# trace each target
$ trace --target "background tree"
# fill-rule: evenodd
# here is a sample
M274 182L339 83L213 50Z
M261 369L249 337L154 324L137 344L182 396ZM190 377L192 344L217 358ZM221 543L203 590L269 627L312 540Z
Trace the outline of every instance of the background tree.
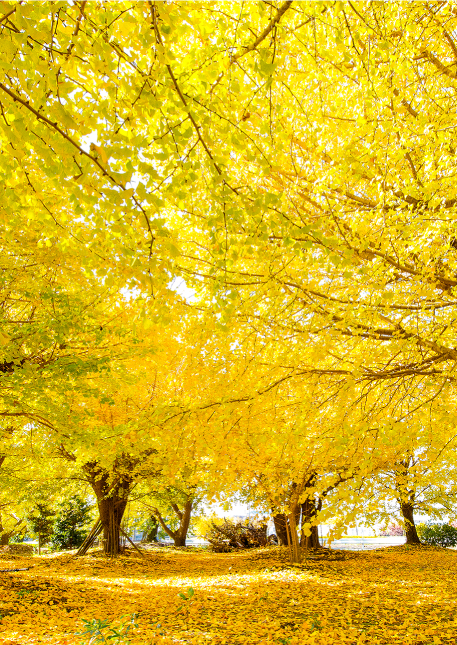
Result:
M84 541L87 536L89 529L88 525L91 518L91 505L78 495L73 495L58 505L54 522L51 543L54 549L72 549L80 546Z
M142 522L141 527L143 533L142 542L158 542L158 537L159 523L157 519L154 514L149 514L147 518Z
M388 517L399 515L400 522L404 527L407 544L420 544L420 537L417 532L415 515L441 520L445 517L452 517L455 512L455 484L454 449L447 451L436 451L430 446L423 445L415 451L391 463L389 467L378 472L374 478L374 489L369 486L365 494L368 498L373 493L373 498L369 499L364 513L371 518L381 518L386 522Z
M48 542L53 533L55 512L44 503L40 502L35 505L34 509L27 517L29 531L32 535L38 538L38 553L40 556L42 546Z
M163 530L167 535L173 539L175 546L186 546L186 539L190 524L192 511L195 503L195 500L192 494L185 494L175 489L168 489L161 497L167 496L169 510L175 515L172 522L168 521L157 507L154 508L154 514Z
M192 466L183 469L181 473L175 477L172 484L158 472L154 478L150 478L146 486L147 494L142 494L138 501L150 511L151 515L162 529L173 541L176 546L186 546L186 539L191 524L192 514L198 512L202 499L204 480L200 480L200 488L186 482L190 477L195 478L199 463L195 462Z

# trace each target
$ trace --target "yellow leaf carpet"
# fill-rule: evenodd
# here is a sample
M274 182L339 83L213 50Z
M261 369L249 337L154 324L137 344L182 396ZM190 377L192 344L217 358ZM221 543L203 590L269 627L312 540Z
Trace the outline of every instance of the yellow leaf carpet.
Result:
M1 555L0 569L32 567L25 571L0 573L0 645L28 645L42 643L57 645L97 642L143 644L200 643L257 645L262 643L339 645L376 644L429 645L442 643L457 644L457 582L456 577L457 553L451 550L429 547L410 548L400 547L361 553L322 550L310 554L300 566L290 566L285 549L273 548L226 554L213 554L202 550L150 549L142 559L134 552L111 561L96 551L82 558L72 558L68 553L27 558ZM104 621L100 636L76 634L84 631L83 619ZM133 617L127 636L124 627ZM126 637L116 640L116 631Z

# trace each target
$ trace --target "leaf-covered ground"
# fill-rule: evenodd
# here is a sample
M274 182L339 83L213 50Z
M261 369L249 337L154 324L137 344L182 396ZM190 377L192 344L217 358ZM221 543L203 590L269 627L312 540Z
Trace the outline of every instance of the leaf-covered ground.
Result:
M65 645L89 642L74 633L82 630L82 620L105 619L105 633L127 623L133 613L138 613L137 626L130 629L131 644L202 643L256 645L260 643L305 644L411 644L457 643L457 552L435 548L411 549L400 547L362 553L324 551L325 556L316 554L299 567L289 566L285 550L273 548L235 554L212 554L204 551L164 549L149 551L145 560L134 554L111 561L96 553L76 560L64 555L9 559L3 553L0 568L33 567L27 571L0 574L0 645L26 645L38 643ZM190 601L179 598L179 592L187 597L190 586L195 591Z

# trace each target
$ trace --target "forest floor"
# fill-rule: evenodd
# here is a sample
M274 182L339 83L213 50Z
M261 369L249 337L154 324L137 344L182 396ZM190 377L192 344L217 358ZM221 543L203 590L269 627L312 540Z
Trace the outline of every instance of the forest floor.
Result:
M457 552L441 548L401 546L366 552L318 551L311 554L300 567L287 564L287 550L276 547L226 554L215 554L199 549L150 549L142 559L135 551L112 561L97 552L76 559L67 554L28 557L0 554L0 569L31 567L28 571L0 572L0 645L67 645L97 643L144 645L174 644L257 645L263 643L289 645L317 644L321 645L380 644L424 645L457 643ZM115 631L124 635L133 616L128 637L116 639ZM85 630L83 619L89 622L89 632L84 637L76 634ZM96 635L97 624L105 639Z

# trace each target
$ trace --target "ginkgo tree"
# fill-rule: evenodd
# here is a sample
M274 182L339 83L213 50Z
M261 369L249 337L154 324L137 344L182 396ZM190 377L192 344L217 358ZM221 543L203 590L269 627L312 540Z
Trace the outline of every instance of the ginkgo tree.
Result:
M195 372L195 357L201 351L209 332L202 327L200 318L177 300L175 304L182 314L168 326L154 325L145 330L140 321L141 334L139 338L117 338L115 329L110 337L117 350L110 355L109 370L85 375L88 390L66 392L64 409L59 417L53 417L52 458L67 464L69 476L79 478L89 484L97 501L99 516L89 540L93 540L101 533L106 554L115 555L119 552L123 517L133 490L133 501L149 492L151 498L166 497L182 522L176 538L180 544L185 541L192 509L196 506L206 477L207 467L199 465L202 458L202 437L185 435L186 426L173 426L169 418L180 416L180 405L187 404L203 384L207 386L214 375L210 364L207 371L198 378ZM122 320L141 319L142 302L124 302ZM147 502L163 523L160 500ZM91 545L86 542L81 551Z
M455 461L455 440L454 427L446 428L445 418L441 417L439 423L428 424L422 417L419 428L414 424L403 432L409 435L409 450L405 445L405 440L396 448L397 454L391 454L384 467L379 469L372 477L367 479L362 497L366 500L363 509L364 516L372 521L382 519L386 524L392 515L399 515L405 530L406 542L410 544L419 544L420 540L416 528L416 514L437 519L452 518L456 513L455 502L456 474L454 465Z
M250 158L244 149L237 168L251 189L256 185L260 200L273 200L256 220L250 208L240 217L230 217L215 235L215 246L224 247L224 260L219 265L209 239L194 250L188 272L223 284L236 304L236 315L246 317L275 339L285 334L294 340L285 351L293 368L312 371L314 367L301 361L302 346L297 337L315 345L316 355L326 355L326 364L316 369L347 375L365 383L368 389L391 380L395 384L433 381L436 396L453 377L454 264L453 127L450 91L454 79L447 66L454 60L452 33L455 17L450 4L424 10L423 3L410 3L407 8L394 3L384 6L360 3L357 9L348 4L300 3L299 10L308 18L297 31L285 13L280 41L262 42L263 52L251 51L243 60L243 73L258 81L261 96L260 61L270 54L275 60L270 78L271 103L258 101L256 118L245 118L243 126L271 157L264 173L258 157ZM221 92L228 81L224 75L215 91ZM272 133L261 136L267 122ZM422 24L421 32L408 26ZM202 269L195 270L196 255Z
M389 6L316 3L249 4L238 13L234 4L228 13L215 12L209 4L149 3L118 5L66 4L11 3L1 22L9 71L0 88L6 110L3 126L15 179L47 174L50 198L71 203L69 222L59 229L59 244L75 244L103 274L112 262L130 276L167 283L171 259L181 253L180 268L189 277L205 277L232 306L238 305L236 291L256 309L262 300L268 324L282 324L274 309L282 303L287 329L305 311L303 333L315 333L321 324L329 324L345 347L368 339L367 352L374 362L360 367L385 378L381 358L387 348L402 347L398 365L390 365L390 378L430 375L440 384L453 360L443 329L452 318L452 217L429 215L452 212L452 112L434 99L455 81L447 66L453 59L452 8L448 3L424 12L422 3ZM36 218L58 225L39 200L30 186L26 191ZM22 153L15 156L13 137L18 126ZM340 364L339 368L356 374L358 367ZM160 210L151 229L149 212ZM409 29L421 20L423 31ZM427 358L415 358L414 352L426 352Z
M342 2L227 3L124 2L4 2L0 17L0 111L2 220L7 228L1 251L5 280L2 329L4 416L42 424L60 439L68 426L62 454L74 455L95 484L107 476L100 500L107 503L114 467L119 477L119 501L133 483L132 472L144 459L172 480L186 459L206 459L207 472L216 475L212 486L235 491L241 457L247 472L275 480L282 510L293 527L298 506L310 500L342 478L351 477L357 485L388 458L375 451L420 409L453 399L456 265L454 99L457 18L453 4ZM194 290L194 327L180 346L183 364L166 378L163 360L161 403L128 408L118 380L130 357L147 362L147 353L168 345L163 327L139 359L136 344L150 330L170 322L186 324L171 282L178 275ZM150 390L153 379L130 364L132 400ZM110 426L124 443L104 452ZM408 454L410 436L399 435L397 456ZM252 439L269 447L258 454L245 442ZM130 310L123 286L138 300ZM304 469L303 454L318 456ZM118 536L107 528L112 544L118 544ZM93 377L106 367L105 379ZM448 428L456 417L450 410Z

